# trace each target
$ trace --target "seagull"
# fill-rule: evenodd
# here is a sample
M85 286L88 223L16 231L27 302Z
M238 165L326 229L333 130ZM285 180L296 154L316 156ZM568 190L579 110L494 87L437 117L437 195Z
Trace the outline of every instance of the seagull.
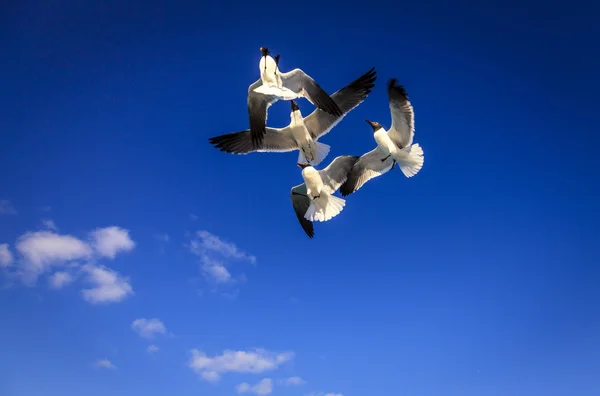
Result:
M319 221L323 222L329 220L336 216L343 210L346 201L333 195L346 179L347 175L349 171L359 158L358 156L345 155L336 157L327 167L321 170L317 170L308 163L296 163L302 170L303 183L291 189L291 198L293 207L297 217L302 227L309 238L313 238L314 234L313 221Z
M418 143L413 144L414 130L414 111L404 87L397 84L397 79L393 78L388 81L388 98L392 121L391 128L387 132L379 123L365 120L372 127L377 147L373 150L363 155L350 171L346 180L340 189L341 196L348 196L362 187L366 182L387 172L398 163L400 169L406 177L411 178L420 171L424 162L424 152Z
M279 55L275 59L271 56L268 48L260 47L262 55L259 65L261 76L258 80L249 86L247 99L249 119L253 146L258 149L266 132L267 109L278 100L289 100L301 97L305 98L318 108L337 117L341 117L343 113L335 102L320 86L317 82L302 70L297 68L285 73L281 73L278 68Z
M266 133L263 140L256 149L253 145L251 130L231 133L209 138L209 142L222 151L234 154L247 154L251 152L287 152L295 150L299 151L298 163L308 162L315 167L329 154L330 146L316 141L328 133L351 111L364 101L373 88L376 77L375 69L373 68L343 88L335 92L331 97L343 113L341 117L335 116L317 108L309 115L303 118L296 102L291 100L290 124L283 128L274 128L266 127Z

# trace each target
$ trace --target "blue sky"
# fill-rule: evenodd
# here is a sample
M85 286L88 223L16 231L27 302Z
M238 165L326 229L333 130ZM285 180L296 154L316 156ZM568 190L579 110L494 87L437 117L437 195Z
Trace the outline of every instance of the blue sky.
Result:
M597 111L598 103L597 4L521 2L473 3L420 2L416 4L372 2L355 6L319 3L317 14L310 2L269 4L152 2L70 2L53 3L34 1L14 2L0 12L0 92L0 376L0 393L7 396L54 395L204 395L269 394L285 396L324 395L514 396L595 395L600 387L599 190ZM394 76L406 87L415 110L415 141L425 149L425 167L409 180L396 168L349 197L343 213L327 223L316 223L314 240L305 237L289 200L289 190L302 181L296 153L229 155L212 148L207 138L248 128L246 98L248 85L257 79L261 45L281 54L281 70L301 67L331 94L375 66L379 76L370 96L321 141L333 147L324 165L340 154L360 155L376 147L366 118L390 126L385 81ZM289 102L278 102L270 108L268 126L289 124ZM299 110L309 113L313 106L302 98Z

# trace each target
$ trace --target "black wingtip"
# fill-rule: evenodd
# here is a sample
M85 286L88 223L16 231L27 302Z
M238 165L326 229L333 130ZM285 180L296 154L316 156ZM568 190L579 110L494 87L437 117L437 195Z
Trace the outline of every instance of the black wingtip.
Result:
M404 86L396 82L399 81L395 78L391 78L388 82L388 93L390 96L394 95L402 98L406 100L408 100L408 95Z

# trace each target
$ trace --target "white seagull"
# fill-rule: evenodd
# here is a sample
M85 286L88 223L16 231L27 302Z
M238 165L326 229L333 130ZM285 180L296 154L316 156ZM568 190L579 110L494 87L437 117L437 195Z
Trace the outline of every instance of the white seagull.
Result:
M317 170L309 164L303 163L297 164L302 170L303 183L291 189L291 200L297 217L303 229L310 238L314 237L313 221L327 221L338 215L343 210L346 201L342 198L337 197L333 195L346 179L347 175L349 171L359 158L358 156L345 155L337 157L325 168L321 170Z
M209 138L209 142L222 151L234 154L247 154L251 152L286 152L299 150L298 163L308 162L312 165L317 165L329 154L330 146L319 142L318 139L328 133L352 110L364 101L374 86L377 74L373 68L331 96L343 113L341 117L335 116L317 108L309 115L303 118L296 102L291 100L290 124L283 128L274 128L266 127L266 133L258 148L254 147L250 130L231 133Z
M297 68L285 73L281 73L278 68L278 54L274 60L267 48L260 47L262 55L259 65L261 76L258 80L249 86L247 101L250 127L253 146L258 149L266 132L267 109L278 100L289 100L301 97L305 98L318 108L337 117L341 117L343 113L331 97L321 88L319 84L302 70Z
M413 144L414 130L414 112L404 87L396 84L397 80L393 78L388 81L388 96L392 122L391 128L387 132L379 123L366 120L372 127L377 147L373 150L360 157L349 173L347 179L340 189L342 196L348 196L362 187L366 182L387 172L397 163L405 176L409 178L417 174L422 168L424 161L424 152L418 143Z

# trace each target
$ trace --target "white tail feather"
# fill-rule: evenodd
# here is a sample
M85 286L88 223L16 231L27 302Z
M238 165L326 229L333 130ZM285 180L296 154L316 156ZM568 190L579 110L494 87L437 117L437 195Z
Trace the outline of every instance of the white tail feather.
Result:
M302 150L300 148L299 150L298 163L306 163L307 161Z
M398 161L399 167L405 176L409 178L415 175L420 171L423 166L424 160L424 153L422 148L421 148L418 143L412 145L410 149L410 153L406 159L402 161Z
M322 222L327 221L338 215L343 210L346 201L344 199L331 195L321 193L320 197L312 201L305 215L305 218L310 221L320 221Z
M316 153L315 158L312 162L312 165L316 166L317 165L323 161L323 160L328 154L330 150L330 146L329 145L318 142L313 142L315 145L315 151Z

